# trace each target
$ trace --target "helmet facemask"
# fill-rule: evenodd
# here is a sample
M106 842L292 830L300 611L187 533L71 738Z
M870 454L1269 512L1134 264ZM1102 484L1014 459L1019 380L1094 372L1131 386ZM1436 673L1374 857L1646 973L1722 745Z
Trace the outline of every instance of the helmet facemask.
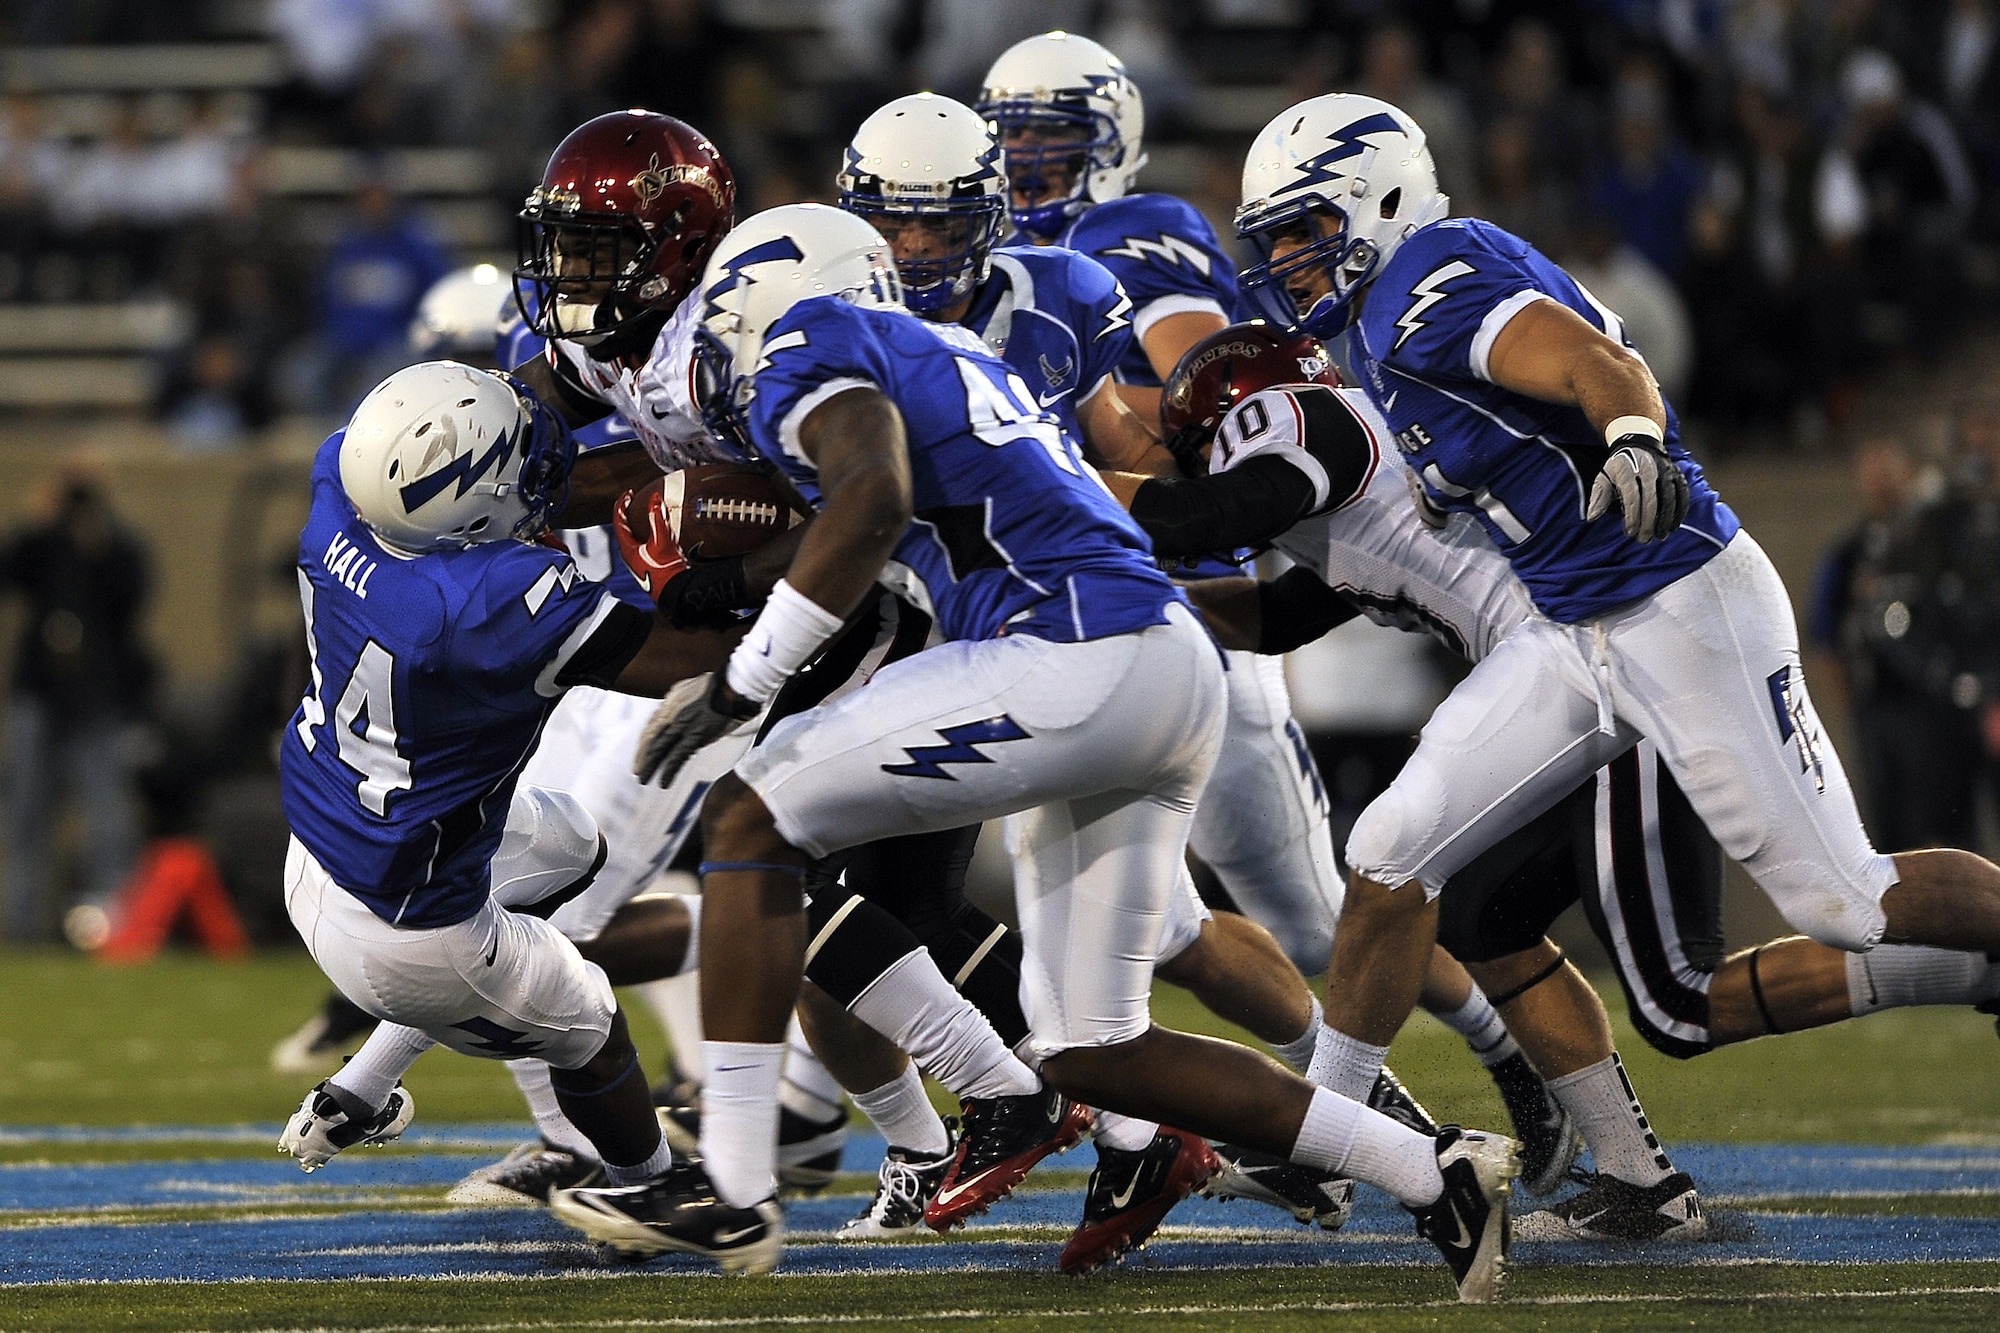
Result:
M920 256L895 258L903 304L915 314L932 316L973 295L990 271L992 249L998 241L1004 206L999 194L968 192L948 199L921 199L882 183L878 178L864 178L855 189L843 189L839 206L868 222L889 241L892 249L922 248Z
M750 378L735 376L732 354L707 327L697 327L694 334L690 371L690 395L706 431L719 443L746 462L758 456L749 436L745 418L754 387Z
M523 458L518 475L518 496L526 512L513 528L513 537L531 542L547 527L551 516L560 512L566 502L576 451L575 439L566 422L523 383L510 374L501 373L499 377L517 394L524 416L519 445Z
M978 110L998 123L1011 196L1029 198L1029 205L1009 207L1010 219L1021 232L1049 241L1091 206L1091 177L1121 165L1126 148L1111 116L1077 105L1019 100L982 103Z
M1354 235L1345 211L1315 196L1253 214L1238 213L1238 235L1252 246L1259 259L1241 273L1241 288L1258 313L1281 328L1330 336L1346 324L1352 301L1379 269L1380 250L1372 240ZM1298 280L1323 277L1329 289L1319 294ZM1399 201L1394 190L1383 202L1385 216L1392 215ZM1295 244L1279 258L1275 251L1289 239Z
M517 304L528 326L542 338L598 342L657 309L669 293L666 282L653 271L661 247L681 244L680 233L688 209L685 205L664 223L651 229L628 214L578 212L564 207L566 196L537 189L519 214L518 264L513 274Z

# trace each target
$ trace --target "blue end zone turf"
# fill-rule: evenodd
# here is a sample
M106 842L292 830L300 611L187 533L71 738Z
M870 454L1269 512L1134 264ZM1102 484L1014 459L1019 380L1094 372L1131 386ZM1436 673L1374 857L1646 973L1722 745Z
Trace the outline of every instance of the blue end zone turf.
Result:
M482 1160L464 1149L502 1149L519 1139L518 1128L481 1126L438 1132L429 1142L461 1151L355 1153L308 1177L274 1151L271 1159L0 1166L0 1283L496 1275L524 1277L629 1272L538 1210L441 1210L437 1192ZM1699 1182L1726 1238L1692 1245L1616 1246L1522 1242L1515 1251L1519 1263L1952 1261L2000 1258L2000 1218L1744 1213L1730 1209L1762 1199L1844 1195L2000 1193L2000 1151L1852 1146L1683 1145L1674 1156ZM1058 1242L1080 1217L1080 1190L1029 1188L949 1240L889 1245L832 1243L829 1236L865 1202L854 1194L796 1202L787 1212L793 1240L781 1271L803 1273L1048 1269ZM1164 1268L1436 1262L1430 1246L1415 1241L1407 1215L1378 1192L1363 1190L1347 1229L1323 1234L1254 1204L1190 1200L1173 1213L1143 1261ZM243 1130L8 1131L13 1144L130 1138L275 1142L275 1126ZM856 1135L847 1147L846 1169L871 1172L883 1147L879 1138ZM702 1272L700 1262L667 1258L648 1270ZM1057 1160L1059 1165L1088 1167L1088 1152ZM297 1210L316 1206L344 1211L302 1217Z

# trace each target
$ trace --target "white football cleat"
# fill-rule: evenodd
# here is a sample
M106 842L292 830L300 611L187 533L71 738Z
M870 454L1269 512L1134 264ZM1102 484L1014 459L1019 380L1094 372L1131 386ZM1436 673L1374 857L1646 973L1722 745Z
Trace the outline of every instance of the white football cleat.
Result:
M414 1101L408 1090L398 1083L392 1090L387 1104L374 1116L365 1121L353 1122L321 1081L307 1094L296 1113L290 1118L279 1140L279 1151L295 1157L304 1172L312 1172L345 1149L360 1146L379 1147L400 1137L414 1119Z

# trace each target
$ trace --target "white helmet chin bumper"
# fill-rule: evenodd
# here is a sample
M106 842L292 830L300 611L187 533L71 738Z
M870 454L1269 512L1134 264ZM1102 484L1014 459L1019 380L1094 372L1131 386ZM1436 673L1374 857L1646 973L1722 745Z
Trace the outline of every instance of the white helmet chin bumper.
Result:
M1258 135L1245 159L1236 232L1256 248L1261 258L1242 273L1245 291L1265 316L1284 327L1328 335L1344 324L1351 302L1413 232L1448 215L1450 201L1439 190L1424 132L1407 114L1378 98L1345 93L1324 95L1297 104L1271 121ZM1315 213L1338 227L1274 259L1273 234ZM1291 279L1324 274L1333 290L1302 312Z

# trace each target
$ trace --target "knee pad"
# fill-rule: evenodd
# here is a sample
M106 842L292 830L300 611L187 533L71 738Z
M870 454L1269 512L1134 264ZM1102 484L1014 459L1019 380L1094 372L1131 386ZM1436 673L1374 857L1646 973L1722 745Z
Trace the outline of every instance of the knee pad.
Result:
M493 897L504 907L531 905L570 885L593 869L599 855L601 839L597 821L572 794L563 791L533 787L518 787L510 805L506 827L489 871Z
M1786 892L1774 885L1768 886L1760 882L1786 921L1794 929L1825 946L1853 953L1866 952L1880 942L1886 923L1885 916L1878 902L1864 903L1855 895L1816 885L1805 889Z
M1433 846L1445 806L1442 784L1427 763L1413 757L1389 788L1372 800L1357 820L1347 842L1346 861L1354 872L1372 881L1394 888L1418 877L1428 849ZM1434 896L1439 886L1425 883L1426 894Z

